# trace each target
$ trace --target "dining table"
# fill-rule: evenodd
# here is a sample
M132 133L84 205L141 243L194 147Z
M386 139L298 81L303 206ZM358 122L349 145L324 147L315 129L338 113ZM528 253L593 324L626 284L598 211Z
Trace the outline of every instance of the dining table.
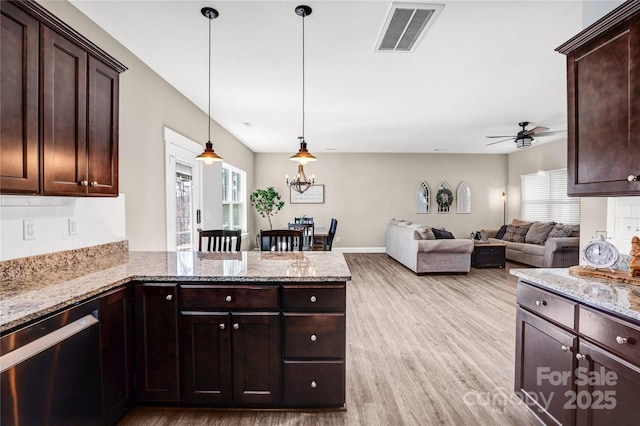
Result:
M314 239L316 238L320 238L322 239L323 251L327 251L327 244L328 230L326 227L318 226L319 227L314 227Z

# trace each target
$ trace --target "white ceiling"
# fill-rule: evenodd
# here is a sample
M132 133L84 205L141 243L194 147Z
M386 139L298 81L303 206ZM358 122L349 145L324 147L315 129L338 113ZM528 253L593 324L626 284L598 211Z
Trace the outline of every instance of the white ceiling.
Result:
M306 138L310 152L403 152L504 153L516 151L513 141L487 147L487 135L516 135L519 120L557 130L566 130L565 57L553 50L581 30L582 3L577 1L446 1L441 13L414 53L378 53L373 50L392 3L388 1L129 1L71 0L72 4L98 24L199 107L207 112L207 69L208 20L199 13L202 6L216 7L221 16L212 22L212 117L255 152L296 152L302 127L302 19L293 12L297 4L308 4L314 11L305 19L306 79ZM540 137L538 143L547 143L567 135Z

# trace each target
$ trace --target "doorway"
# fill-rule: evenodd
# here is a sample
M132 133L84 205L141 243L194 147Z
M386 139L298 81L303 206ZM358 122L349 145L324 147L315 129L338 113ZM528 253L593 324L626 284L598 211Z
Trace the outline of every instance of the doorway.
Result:
M165 182L167 251L196 251L198 247L197 231L201 223L202 187L202 163L194 158L202 151L202 146L196 142L170 129L165 127L164 131L165 149Z

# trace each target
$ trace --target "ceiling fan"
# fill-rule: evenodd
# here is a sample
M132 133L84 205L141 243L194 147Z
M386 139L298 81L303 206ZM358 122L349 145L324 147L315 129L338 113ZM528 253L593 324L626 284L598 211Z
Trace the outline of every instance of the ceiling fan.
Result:
M547 136L552 134L564 132L564 130L558 131L549 131L549 128L541 126L537 126L532 129L528 130L526 128L531 122L524 121L517 124L523 128L514 136L485 136L488 138L508 138L487 144L487 146L512 140L516 141L515 142L518 149L530 147L534 140L534 136L538 137L543 136Z

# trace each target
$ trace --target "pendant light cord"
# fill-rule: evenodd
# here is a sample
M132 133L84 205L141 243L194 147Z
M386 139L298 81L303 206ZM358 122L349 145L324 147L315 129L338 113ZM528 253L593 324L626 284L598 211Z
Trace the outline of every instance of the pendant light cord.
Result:
M208 141L211 142L211 23L212 19L209 17L209 36L208 59L208 87L209 85L208 94Z
M305 130L305 21L306 13L303 12L302 17L302 136L304 142Z

